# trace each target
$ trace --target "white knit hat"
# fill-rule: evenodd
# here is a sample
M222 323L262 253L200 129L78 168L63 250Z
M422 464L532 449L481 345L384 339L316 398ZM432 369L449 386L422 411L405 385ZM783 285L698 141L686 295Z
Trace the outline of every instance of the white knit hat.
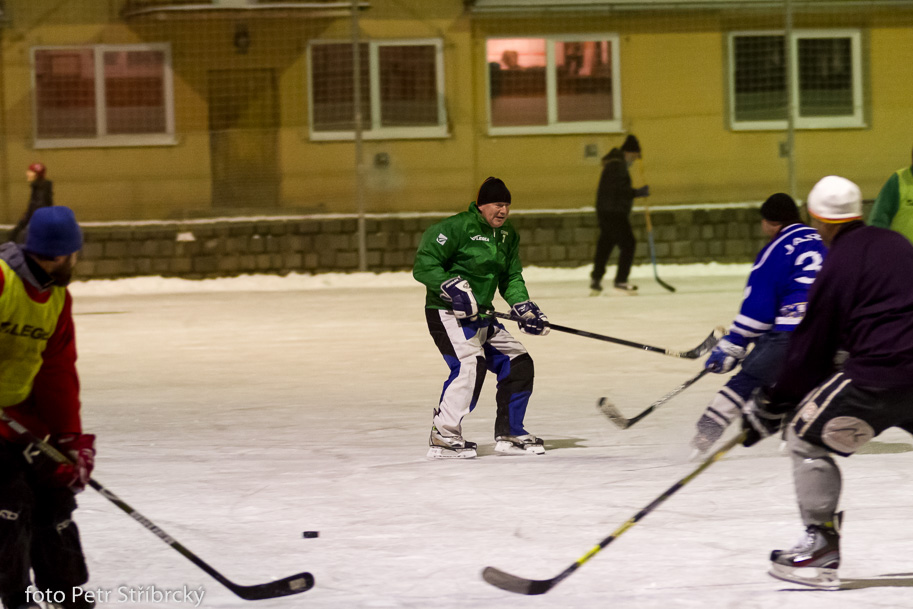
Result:
M823 178L816 183L809 194L807 202L810 215L821 221L828 223L841 223L862 219L862 198L860 189L855 183L843 177L831 175Z

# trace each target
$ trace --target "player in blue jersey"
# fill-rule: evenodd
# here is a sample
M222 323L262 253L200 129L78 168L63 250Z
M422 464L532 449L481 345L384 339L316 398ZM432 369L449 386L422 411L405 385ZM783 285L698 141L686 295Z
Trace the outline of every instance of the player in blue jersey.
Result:
M697 433L691 443L699 452L705 452L720 438L724 430L733 420L741 418L741 410L755 388L771 384L779 375L791 333L805 315L808 291L822 265L826 250L819 234L812 228L802 223L797 206L788 194L778 193L769 197L760 208L762 229L771 240L759 253L749 276L740 310L727 333L712 351L704 366L713 373L728 373L741 362L741 368L714 397L697 423ZM748 349L753 342L754 347L749 354Z

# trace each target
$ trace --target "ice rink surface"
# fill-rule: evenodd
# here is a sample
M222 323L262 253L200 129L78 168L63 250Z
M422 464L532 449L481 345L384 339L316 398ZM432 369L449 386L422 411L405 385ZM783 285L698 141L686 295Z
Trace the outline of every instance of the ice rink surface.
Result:
M546 456L493 455L494 378L489 374L478 408L464 421L464 436L479 443L479 459L434 462L425 458L431 413L448 372L424 326L422 287L404 274L309 279L245 278L205 283L94 282L73 285L85 429L98 435L97 479L236 584L258 584L308 570L316 577L316 587L298 596L250 602L239 599L92 490L82 493L77 514L91 573L88 589L109 590L109 606L133 609L189 606L193 603L125 599L117 591L204 589L203 608L336 608L819 609L910 607L912 579L913 440L901 431L889 430L851 459L843 459L845 523L841 574L850 589L833 592L813 591L767 576L769 550L791 547L801 534L788 461L773 438L749 450L739 446L544 596L524 598L485 584L479 573L488 564L526 578L553 578L694 468L688 446L696 419L726 377L711 374L627 431L616 428L594 407L599 396L608 396L630 417L699 371L703 361L683 360L557 332L541 337L523 335L508 323L535 359L536 379L526 427L546 440ZM564 272L530 269L526 279L533 297L554 323L683 351L698 345L716 325L727 325L736 314L748 266L740 266L729 274L660 267L665 280L679 288L674 295L659 288L647 266L635 269L640 295L607 294L589 298L585 269ZM317 539L302 538L303 531L320 531Z

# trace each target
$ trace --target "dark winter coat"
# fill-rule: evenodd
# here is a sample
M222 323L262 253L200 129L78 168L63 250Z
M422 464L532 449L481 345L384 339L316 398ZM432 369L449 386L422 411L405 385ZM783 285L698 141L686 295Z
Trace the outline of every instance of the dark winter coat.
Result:
M15 226L11 231L9 237L9 241L18 241L22 232L28 224L35 211L39 208L53 206L53 185L52 181L43 179L37 179L30 184L31 188L31 194L26 211Z
M614 214L629 215L632 209L635 191L632 187L632 182L625 159L624 152L618 148L613 148L607 156L607 161L602 171L597 191L596 208L598 213L603 214L609 213Z
M913 291L910 287L910 279L913 275L913 245L901 234L887 229L865 226L861 220L846 225L836 236L810 290L806 315L793 334L783 372L774 388L774 396L779 400L797 403L811 390L832 374L834 357L839 349L850 353L842 371L857 385L888 389L913 387Z

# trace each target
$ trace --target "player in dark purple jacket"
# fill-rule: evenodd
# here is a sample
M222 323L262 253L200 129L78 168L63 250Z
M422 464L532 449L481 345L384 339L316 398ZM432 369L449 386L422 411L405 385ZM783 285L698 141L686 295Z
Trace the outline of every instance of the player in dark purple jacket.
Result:
M773 387L759 390L747 405L744 413L748 446L778 430L789 412L796 412L785 433L792 457L795 486L806 535L794 549L773 551L771 576L823 588L839 588L839 525L842 513L837 512L842 476L831 454L849 456L887 428L897 426L913 434L913 287L913 246L904 236L890 230L865 226L861 220L861 192L855 184L844 178L829 175L818 182L808 196L809 214L830 251L810 291L806 317L793 333L783 371ZM798 570L812 567L817 575L804 578ZM844 359L842 366L835 365L835 359ZM845 358L837 358L838 351L845 352Z

